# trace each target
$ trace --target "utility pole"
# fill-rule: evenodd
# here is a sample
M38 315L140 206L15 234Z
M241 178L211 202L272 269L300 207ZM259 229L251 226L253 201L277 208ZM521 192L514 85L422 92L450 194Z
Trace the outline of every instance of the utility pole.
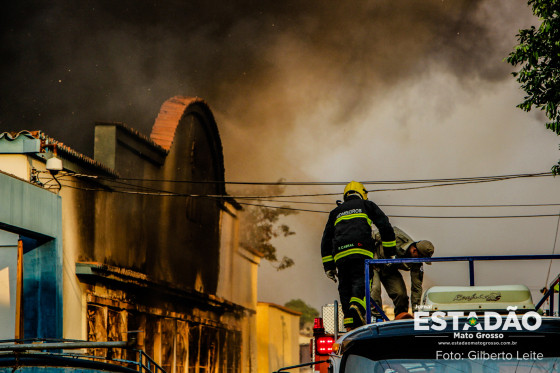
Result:
M15 332L15 339L19 340L24 338L23 296L23 241L18 239L17 262L17 269L16 292L16 309Z

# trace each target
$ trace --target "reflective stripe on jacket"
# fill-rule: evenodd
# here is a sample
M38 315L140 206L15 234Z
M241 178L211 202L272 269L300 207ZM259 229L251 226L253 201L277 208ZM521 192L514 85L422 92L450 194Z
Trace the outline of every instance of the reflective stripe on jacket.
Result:
M368 258L373 258L374 242L372 235L372 223L378 228L385 248L389 251L395 249L396 244L394 232L388 218L376 204L368 200L363 200L357 196L350 196L345 202L331 211L323 235L321 245L321 252L322 260L325 271L335 268L335 263L349 257L362 256Z

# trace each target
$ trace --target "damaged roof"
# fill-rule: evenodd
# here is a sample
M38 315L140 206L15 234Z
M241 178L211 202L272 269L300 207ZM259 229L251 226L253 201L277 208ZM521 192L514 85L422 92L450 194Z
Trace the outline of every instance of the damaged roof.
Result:
M222 143L214 116L206 102L198 97L174 96L163 103L153 126L149 137L143 134L121 122L96 122L96 125L114 125L138 140L150 149L159 154L164 158L169 152L172 147L176 130L183 119L189 116L195 116L202 120L212 145L217 167L217 182L225 182L225 172ZM0 141L5 140L10 142L19 139L39 140L40 143L30 141L14 150L8 151L14 153L30 153L43 158L45 151L44 146L56 144L57 152L66 159L99 172L115 177L120 177L116 170L71 148L40 131L25 131L0 133ZM226 194L224 183L217 183L218 192L224 195ZM241 208L238 204L232 201L237 210Z
M137 139L141 142L149 146L159 153L166 155L169 151L169 149L163 147L158 143L154 141L154 140L122 122L104 122L98 121L94 123L96 126L101 125L114 125Z
M42 132L43 131L34 131L25 130L17 132L8 132L0 133L0 141L5 140L11 142L20 139L26 139L37 140L39 146L33 146L33 151L28 151L37 155L44 152L44 145L56 145L57 154L61 155L66 159L73 161L79 164L111 176L115 177L119 176L116 171L93 159L76 151Z
M207 125L205 128L209 133L215 147L214 151L217 159L219 170L220 180L214 181L225 181L225 171L223 153L223 149L216 121L209 107L205 101L198 97L175 96L165 101L161 107L152 129L150 137L156 144L169 151L173 143L175 132L182 119L190 115L202 117ZM224 185L219 185L222 194L226 194Z

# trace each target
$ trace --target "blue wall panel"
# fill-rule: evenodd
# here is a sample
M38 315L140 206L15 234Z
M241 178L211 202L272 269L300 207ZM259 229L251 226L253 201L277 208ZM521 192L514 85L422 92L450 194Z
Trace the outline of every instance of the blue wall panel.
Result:
M62 338L62 314L63 304L62 281L62 209L61 198L57 195L26 182L0 173L0 229L20 234L24 240L24 328L25 338Z

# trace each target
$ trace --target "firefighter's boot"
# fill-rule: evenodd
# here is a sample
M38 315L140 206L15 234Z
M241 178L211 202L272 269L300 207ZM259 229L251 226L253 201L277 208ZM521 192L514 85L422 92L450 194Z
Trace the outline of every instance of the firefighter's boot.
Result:
M365 317L365 316L363 312L358 305L354 304L351 304L349 308L351 317L353 318L353 326L356 327L361 326L366 324Z

